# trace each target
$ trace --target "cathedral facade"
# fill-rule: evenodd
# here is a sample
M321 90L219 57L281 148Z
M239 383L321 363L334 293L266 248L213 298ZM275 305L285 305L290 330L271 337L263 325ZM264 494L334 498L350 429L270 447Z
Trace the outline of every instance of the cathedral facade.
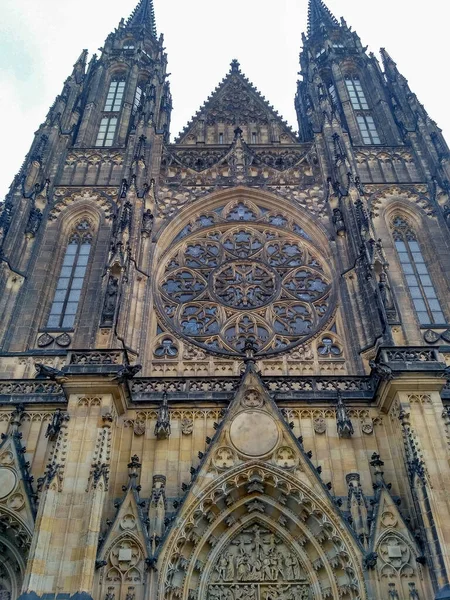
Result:
M440 132L384 48L379 63L342 18L339 22L321 0L309 0L308 24L300 56L301 78L295 100L299 133L293 131L247 79L237 61L176 140L169 138L172 103L162 36L158 37L152 0L140 0L132 15L108 36L99 56L82 53L41 126L0 210L0 600L439 600L450 599L450 183L450 151Z

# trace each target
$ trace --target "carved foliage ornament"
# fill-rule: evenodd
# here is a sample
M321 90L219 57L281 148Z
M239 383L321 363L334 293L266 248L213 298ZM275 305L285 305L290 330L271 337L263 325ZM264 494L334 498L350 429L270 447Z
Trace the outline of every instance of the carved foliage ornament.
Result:
M159 311L169 327L179 335L207 350L228 356L242 354L246 341L251 340L255 345L259 354L283 352L303 342L325 327L332 310L332 282L323 260L305 239L281 229L263 224L245 222L238 224L231 222L201 229L183 238L165 259L163 272L159 276L157 298ZM230 208L227 214L235 220L247 221L255 218L251 208L242 202Z

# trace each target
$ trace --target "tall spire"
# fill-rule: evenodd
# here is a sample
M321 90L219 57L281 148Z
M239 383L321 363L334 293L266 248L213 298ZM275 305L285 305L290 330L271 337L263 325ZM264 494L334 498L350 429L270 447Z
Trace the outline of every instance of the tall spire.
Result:
M335 27L339 25L338 21L328 8L326 6L322 0L309 0L308 15L308 36L312 36L320 32L324 26L327 27Z
M130 16L126 24L127 27L143 26L144 25L149 27L153 35L156 37L157 35L155 16L154 8L153 4L153 0L139 0L138 4Z

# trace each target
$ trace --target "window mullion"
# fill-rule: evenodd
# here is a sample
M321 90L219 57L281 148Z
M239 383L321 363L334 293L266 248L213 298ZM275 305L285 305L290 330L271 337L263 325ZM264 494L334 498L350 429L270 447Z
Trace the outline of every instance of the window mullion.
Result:
M63 322L66 315L65 315L70 294L73 283L74 276L78 261L79 257L81 244L81 239L77 245L77 250L74 259L72 267L71 273L66 291L66 294L61 313L60 317L59 326L62 327Z
M427 309L428 315L430 320L430 324L434 322L433 312L430 307L428 300L427 294L425 292L423 284L420 275L417 268L417 264L409 244L409 240L405 239L405 244L408 250L408 254L413 268L424 303ZM429 272L427 267L427 273L429 277Z

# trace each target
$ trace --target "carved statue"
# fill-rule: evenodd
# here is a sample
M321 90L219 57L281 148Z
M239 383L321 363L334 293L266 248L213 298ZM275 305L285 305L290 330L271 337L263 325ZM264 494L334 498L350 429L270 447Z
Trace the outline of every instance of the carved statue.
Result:
M342 213L340 209L336 207L333 211L333 215L332 219L336 229L337 234L341 236L345 233L346 229Z
M392 370L387 364L383 363L378 363L374 361L369 361L369 365L375 374L381 379L385 381L392 380L393 376Z
M168 393L164 392L163 401L158 410L158 414L157 421L155 428L155 435L158 440L166 439L170 436L171 430L170 421L170 417L167 399L167 394Z
M339 437L343 437L347 438L352 436L354 432L353 426L348 414L348 411L343 401L341 394L338 389L338 402L336 408L336 419L337 429Z
M37 372L36 379L50 379L55 381L57 377L61 377L65 374L60 370L49 367L41 363L36 363L35 368Z
M25 233L32 237L34 237L39 229L43 216L41 210L35 207L32 207L29 216L27 224L25 229Z
M118 294L119 282L118 278L111 276L110 275L107 287L102 315L102 326L112 325L115 313Z
M50 441L55 441L58 435L62 425L64 421L69 421L69 415L62 412L59 408L54 412L51 423L48 425L45 437L49 438Z
M116 377L114 379L120 382L133 379L136 374L142 369L142 365L138 364L132 365L127 364L122 366L117 373Z
M151 234L153 227L154 221L154 217L150 209L148 209L144 212L143 217L141 233L148 238Z

